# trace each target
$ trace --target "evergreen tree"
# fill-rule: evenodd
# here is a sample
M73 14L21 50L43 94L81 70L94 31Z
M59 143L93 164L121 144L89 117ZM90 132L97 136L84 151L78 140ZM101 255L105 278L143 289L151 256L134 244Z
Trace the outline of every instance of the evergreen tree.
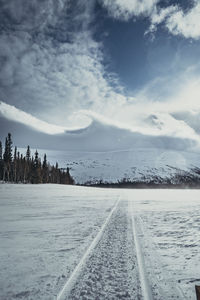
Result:
M31 152L29 144L27 147L26 154L26 160L25 164L26 168L26 176L25 180L26 182L30 182L31 172L31 163L32 165L31 160Z
M3 154L2 143L0 140L0 180L4 179L3 178Z
M17 182L17 148L15 145L14 154L13 169L13 176L14 182Z
M14 160L18 159L17 158L17 147L15 145L14 152Z
M3 155L2 142L0 140L0 161L4 160L3 159Z
M33 163L32 175L32 179L31 182L34 183L41 183L41 164L38 156L38 152L36 149L35 156Z
M31 157L31 154L30 147L28 144L26 154L26 160L29 161L30 161Z
M47 157L45 153L44 156L42 167L42 182L44 183L48 183L48 172Z
M3 176L3 180L7 180L8 181L12 180L11 176L11 172L12 156L12 142L11 135L9 132L8 135L5 140L5 144L4 159L4 165Z
M68 184L73 185L74 183L74 181L70 174L69 169L70 171L69 167L67 167L66 180L65 184Z
M4 163L8 162L9 158L8 160L8 141L6 136L5 141L4 154L3 155Z
M12 142L11 135L9 132L8 135L6 139L5 140L5 145L4 158L4 162L9 163L13 162L12 161Z
M47 168L47 158L46 154L44 154L43 165L42 164L43 169Z
M12 143L11 134L9 133L5 140L5 146L4 153L2 153L2 144L0 140L0 180L7 181L29 183L27 182L36 183L53 183L74 184L73 180L69 173L69 168L65 169L59 169L57 162L55 166L48 163L46 153L44 156L42 163L37 150L36 151L34 157L31 158L31 151L28 145L25 157L18 151L15 145L14 152L14 157L12 157Z

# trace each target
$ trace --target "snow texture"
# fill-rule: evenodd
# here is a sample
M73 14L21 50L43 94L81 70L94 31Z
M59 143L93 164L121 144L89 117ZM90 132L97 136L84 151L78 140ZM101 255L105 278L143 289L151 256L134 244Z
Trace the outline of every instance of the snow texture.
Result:
M199 218L200 202L200 190L137 190L103 189L55 185L26 185L0 184L0 298L4 300L27 299L56 299L85 253L90 249L81 269L78 273L69 293L71 299L152 299L144 292L149 290L154 300L187 299L195 299L195 284L200 284L199 269L200 254L198 250L200 246L199 234L200 226ZM101 230L100 238L93 248L89 248ZM119 197L120 201L116 209L112 210Z
M122 202L110 221L102 238L87 263L85 269L82 273L73 289L68 299L74 300L83 299L141 299L141 290L139 280L138 268L132 236L130 220L127 216L127 202Z
M0 184L0 300L19 299L47 299L54 299L62 288L67 279L98 232L105 219L108 215L118 196L115 191L108 195L103 191L99 190L98 195L95 196L94 190L83 188L68 187L60 185L18 185Z

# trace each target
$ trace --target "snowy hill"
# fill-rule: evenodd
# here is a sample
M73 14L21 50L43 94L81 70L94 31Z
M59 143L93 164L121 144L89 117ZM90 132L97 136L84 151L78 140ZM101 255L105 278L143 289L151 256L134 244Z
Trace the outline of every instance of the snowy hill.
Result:
M3 140L9 131L12 133L14 142L18 147L25 148L29 144L32 149L38 149L40 155L47 153L48 160L52 163L58 162L60 167L64 167L69 166L74 177L77 183L113 182L117 182L124 179L134 181L141 181L162 180L163 182L177 174L181 174L184 172L192 172L191 169L195 167L200 167L199 137L195 131L184 122L176 119L168 114L152 114L144 116L140 121L137 126L131 128L120 126L115 123L108 122L95 116L91 116L91 121L89 125L83 128L73 129L61 127L43 122L11 106L0 103L0 139Z
M164 182L168 179L173 178L176 174L181 175L188 171L192 175L196 174L191 170L195 167L200 167L200 153L188 152L151 148L139 148L135 149L116 151L97 152L61 151L39 150L41 155L47 153L48 160L52 163L58 162L60 166L65 167L67 166L71 168L71 173L77 183L82 184L87 183L94 184L99 182L116 183L124 179L132 181L137 181L148 182L157 178L158 178Z

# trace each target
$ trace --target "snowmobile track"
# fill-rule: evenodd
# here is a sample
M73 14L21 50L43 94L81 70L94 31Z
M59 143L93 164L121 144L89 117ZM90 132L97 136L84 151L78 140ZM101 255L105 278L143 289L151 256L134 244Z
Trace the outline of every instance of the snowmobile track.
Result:
M121 201L118 205L104 231L101 239L91 255L84 268L83 271L68 296L67 300L77 300L81 299L86 300L112 300L116 299L137 300L142 299L141 289L138 271L138 267L132 231L132 225L130 216L128 212L128 208L127 201Z
M146 275L145 269L144 258L142 254L140 243L138 237L137 229L135 219L133 212L133 201L129 202L129 210L131 213L132 220L132 224L133 234L136 251L137 260L138 264L138 268L141 285L143 297L144 300L153 300L153 297L151 289Z
M91 254L96 246L100 240L106 227L110 220L120 201L120 199L119 197L114 206L110 212L106 220L102 226L96 237L95 237L90 245L86 251L78 264L75 268L71 275L60 292L59 293L56 299L57 300L61 300L68 299L69 294L71 290L76 282L84 267Z

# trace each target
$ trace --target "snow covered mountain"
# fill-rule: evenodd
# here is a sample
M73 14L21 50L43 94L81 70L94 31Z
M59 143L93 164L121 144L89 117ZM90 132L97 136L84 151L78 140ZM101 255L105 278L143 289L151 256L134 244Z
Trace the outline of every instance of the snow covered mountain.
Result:
M178 175L187 175L196 176L196 173L192 170L196 167L200 167L200 153L161 149L155 148L136 148L126 150L93 152L81 151L65 151L39 150L40 155L47 153L48 160L52 163L58 162L59 166L66 167L66 166L70 167L72 175L77 183L82 184L86 183L91 184L95 184L100 182L107 183L116 183L125 179L129 181L134 181L149 182L153 180L158 183L161 182L166 183L170 180L177 184L176 177Z
M193 167L200 167L200 154L199 149L200 141L199 137L195 131L185 123L168 114L152 114L145 116L136 127L131 128L120 126L114 123L103 121L100 118L92 116L90 124L86 127L72 130L49 124L39 120L17 109L0 103L0 139L3 140L9 131L12 133L14 144L24 149L28 144L33 149L39 149L39 155L46 153L48 158L51 163L58 161L60 167L64 167L69 166L74 177L77 183L113 182L123 181L124 179L132 181L143 181L160 180L167 181L167 179L183 172L190 172Z

